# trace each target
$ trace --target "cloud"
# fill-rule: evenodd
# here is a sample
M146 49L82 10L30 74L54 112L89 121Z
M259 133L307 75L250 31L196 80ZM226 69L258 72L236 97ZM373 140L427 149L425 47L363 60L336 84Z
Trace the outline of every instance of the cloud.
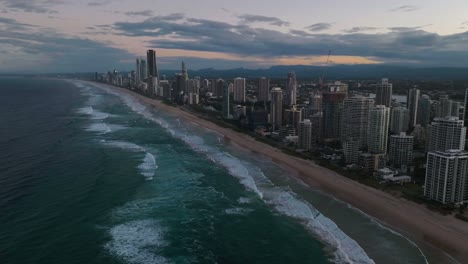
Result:
M153 15L153 11L151 10L144 10L140 11L133 11L125 12L125 15L132 16L142 16L149 17Z
M312 33L292 29L287 32L269 29L253 27L247 24L235 24L203 19L197 19L184 16L179 20L175 21L166 17L156 17L137 22L116 22L113 27L117 34L132 37L144 37L149 38L148 47L203 52L216 52L248 57L261 57L265 58L295 56L319 56L325 54L332 49L335 56L359 56L385 62L417 63L421 65L457 65L462 66L468 59L467 33L444 36L424 31L423 26L404 28L392 28L390 32L368 34L370 33L357 32L346 34L334 34Z
M460 24L467 26L468 26L468 21L465 21Z
M419 6L411 5L403 5L389 10L389 11L394 12L407 12L416 11L420 9L420 7Z
M5 8L3 12L8 11L18 11L36 13L56 13L58 12L50 8L56 5L64 4L64 1L60 0L0 0L0 4Z
M112 47L106 44L85 38L75 37L64 34L58 33L46 28L42 28L20 23L15 23L22 26L21 28L10 29L0 27L0 60L4 62L0 67L0 71L5 72L20 68L27 71L40 69L45 72L64 72L87 71L101 71L105 69L126 67L125 61L134 57L126 51ZM15 25L14 21L5 19L1 19L0 25L6 23L10 25Z
M275 17L271 17L259 15L243 14L245 15L238 16L238 18L240 18L243 23L248 23L246 24L259 22L281 27L284 26L289 26L290 24L289 22L281 20L281 19Z
M90 3L89 1L87 5L90 6L104 6L110 4L110 0L96 0L91 2Z
M386 28L392 31L405 32L409 31L413 31L421 29L433 25L431 24L426 24L426 25L410 27L392 27Z
M311 25L305 28L308 29L309 31L316 32L326 30L331 28L332 27L332 23L327 23L321 22L323 23L316 23Z
M348 33L356 33L366 31L374 31L380 28L372 27L364 27L360 26L362 27L351 27L353 28L343 30L343 32Z

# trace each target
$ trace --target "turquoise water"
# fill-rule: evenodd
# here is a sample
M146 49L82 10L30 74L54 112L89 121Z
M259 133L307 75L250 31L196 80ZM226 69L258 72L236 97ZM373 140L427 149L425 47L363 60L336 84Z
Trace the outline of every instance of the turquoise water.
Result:
M0 79L0 102L2 125L8 124L2 139L0 187L0 257L1 263L331 263L426 263L425 258L417 247L401 236L388 230L355 209L291 178L285 170L266 158L223 142L223 136L195 125L161 110L145 107L130 96L117 90L77 81L13 79Z

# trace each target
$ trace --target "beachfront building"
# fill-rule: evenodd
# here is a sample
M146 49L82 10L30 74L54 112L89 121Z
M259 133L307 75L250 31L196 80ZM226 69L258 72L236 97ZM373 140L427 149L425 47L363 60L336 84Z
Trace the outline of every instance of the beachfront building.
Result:
M271 91L271 95L270 116L270 122L272 125L273 131L274 131L282 125L282 113L283 109L282 106L283 94L282 89L278 87L274 87Z
M299 149L304 150L310 150L312 147L312 124L310 120L308 119L303 120L305 121L300 121L298 127L298 145Z
M468 153L461 150L450 150L448 151L441 151L431 152L428 154L426 176L424 190L424 196L429 199L434 200L443 204L454 203L459 203L468 201Z
M407 104L407 108L409 111L409 123L408 127L413 128L417 123L417 118L418 108L419 104L420 90L416 88L413 88L408 90Z
M374 100L367 97L357 95L352 97L345 98L343 102L341 138L342 143L352 137L353 144L356 139L359 143L359 148L366 148L367 146L368 123L369 119L369 110L374 106Z
M460 150L463 150L465 146L466 134L466 127L464 127L464 121L457 118L459 117L447 117L443 118L435 118L429 127L428 126L429 131L428 135L427 148L428 152L435 151Z
M323 117L322 130L322 139L325 141L335 141L340 140L341 133L343 102L347 94L344 92L323 92L322 95L322 113Z
M385 164L385 154L364 153L359 154L359 166L362 171L368 173L373 173L373 172L378 170L384 168Z
M222 109L223 113L223 118L228 119L229 119L232 117L230 111L231 113L230 100L230 95L229 88L228 86L224 86L223 101L223 105Z
M392 89L393 87L389 80L385 78L383 79L382 79L381 83L376 85L376 93L375 104L378 105L383 105L387 107L391 107L392 103L392 94L393 96Z
M286 109L284 112L283 116L284 120L283 119L283 124L287 125L296 129L297 132L298 128L298 125L301 120L302 122L302 113L301 109L300 109L295 106L294 106L290 109Z
M239 78L235 78L233 84L233 101L239 103L245 103L246 99L246 80L247 79L238 77Z
M408 125L410 121L410 110L404 107L393 107L391 111L391 113L390 130L392 134L399 134L402 132L406 132L408 129Z
M392 167L401 171L406 172L408 167L411 165L413 156L413 151L414 137L408 135L404 132L402 132L398 135L394 135L390 136L389 152L388 157L388 162Z
M291 106L296 105L297 89L297 84L296 75L294 72L290 72L289 74L288 72L288 77L286 85L285 94L283 100L284 98L284 105Z
M384 154L387 152L388 136L389 121L390 117L390 112L389 108L383 105L378 105L370 110L369 115L368 141L368 148L369 152L374 153L380 153Z
M342 143L344 159L346 164L357 164L359 161L359 154L360 154L359 150L361 145L361 141L357 139L350 138L345 140Z

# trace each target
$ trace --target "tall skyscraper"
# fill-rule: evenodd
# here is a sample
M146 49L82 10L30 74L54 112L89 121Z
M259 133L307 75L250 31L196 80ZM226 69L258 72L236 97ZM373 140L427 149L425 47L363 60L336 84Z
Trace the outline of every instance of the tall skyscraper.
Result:
M368 143L368 148L369 152L374 153L380 153L385 154L387 151L388 134L390 117L390 112L389 108L382 105L378 105L370 110L369 115Z
M222 107L223 113L223 118L227 119L231 118L230 109L230 95L229 88L226 84L223 89L224 92L223 97L223 109Z
M349 140L350 138L359 141L359 148L365 148L367 144L368 122L370 109L374 106L374 100L367 97L359 96L347 97L349 98L344 99L343 104L342 118L341 137L342 142Z
M427 160L426 178L425 181L424 196L429 199L437 201L443 204L454 203L459 203L468 201L468 153L461 150L451 150L442 152L438 151L434 152L429 152Z
M391 115L390 130L393 134L399 135L402 132L407 132L409 123L410 115L410 110L404 107L393 107L391 111Z
M392 103L392 85L393 84L389 83L388 79L384 78L381 83L381 84L376 85L376 95L375 104L378 105L383 105L387 107L391 107Z
M466 134L467 129L464 125L464 121L457 118L459 117L447 117L445 118L435 118L429 127L429 131L428 146L427 150L430 152L438 151L459 150L463 150L465 146Z
M137 83L138 84L141 80L141 65L140 60L138 57L136 60L136 64L135 79L135 83Z
M297 83L296 76L294 72L290 72L289 74L288 72L288 78L285 93L284 100L284 104L292 106L292 105L296 105L297 87Z
M282 110L283 97L283 93L280 87L273 87L271 91L271 98L270 121L274 130L280 126L282 125L282 114L283 108Z
M427 95L422 95L419 101L418 113L418 117L417 124L422 125L420 126L425 127L429 125L431 121L431 106L432 104L429 96Z
M233 98L234 102L243 103L246 101L246 80L247 79L238 77L234 79L233 88Z
M154 77L158 78L159 77L157 65L156 56L156 51L151 49L147 51L147 68L148 76L150 77Z
M419 89L413 88L408 90L407 105L407 107L409 111L409 128L413 128L417 123L417 119L419 102L420 93Z
M465 92L464 107L464 120L465 122L463 123L468 125L468 87Z
M288 125L286 126L294 127L297 132L299 123L302 119L302 111L295 106L294 105L291 109L287 109L284 111L283 118L283 124Z
M183 60L181 66L181 73L183 76L185 80L188 80L189 79L188 74L188 72L185 64Z
M390 137L389 152L388 156L389 164L393 166L394 168L402 170L406 172L406 170L410 165L412 163L414 138L413 136L406 135L406 132L402 132L398 135L391 135Z
M310 150L312 147L312 124L310 120L306 119L298 123L298 141L299 149L306 150Z
M268 102L269 100L269 85L270 87L269 79L265 77L263 77L259 79L258 90L258 101Z
M322 111L323 115L322 134L322 139L326 141L335 141L341 138L341 122L343 106L343 102L346 97L346 93L340 92L326 92L322 94Z

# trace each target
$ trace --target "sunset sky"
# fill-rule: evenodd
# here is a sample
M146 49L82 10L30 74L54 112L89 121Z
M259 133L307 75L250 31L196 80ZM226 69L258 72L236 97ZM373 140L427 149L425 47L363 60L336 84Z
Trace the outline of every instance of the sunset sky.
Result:
M265 68L274 65L324 65L328 51L332 51L331 64L393 64L423 67L444 66L466 67L468 63L468 0L437 1L433 0L418 1L344 0L317 1L313 0L265 1L242 0L232 1L201 0L197 1L173 0L169 1L149 0L0 0L0 72L50 72L103 71L113 68L124 70L133 69L136 56L144 56L146 48L155 48L161 69L178 69L181 60L185 60L191 69L212 67L221 69L238 67Z

